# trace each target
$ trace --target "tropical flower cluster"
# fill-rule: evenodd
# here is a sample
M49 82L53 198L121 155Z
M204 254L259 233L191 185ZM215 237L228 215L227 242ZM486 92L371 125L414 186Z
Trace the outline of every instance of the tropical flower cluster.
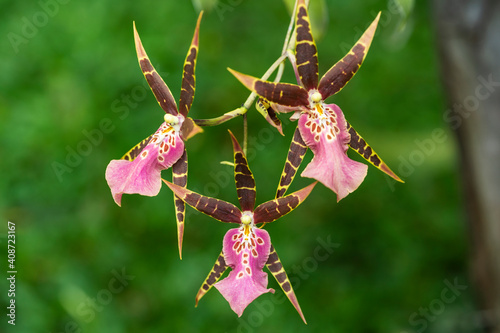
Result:
M305 0L298 0L294 11L292 47L288 48L276 62L280 67L287 57L294 69L297 84L266 81L228 69L252 93L247 102L258 96L256 108L282 135L282 125L278 115L292 112L290 119L297 120L297 125L274 198L255 207L256 195L255 181L243 149L233 134L229 132L234 152L234 175L239 207L231 203L199 194L187 188L187 155L184 142L202 131L201 126L219 125L237 116L244 115L248 109L247 103L240 108L214 119L192 119L188 116L195 94L195 71L199 43L200 13L184 65L180 96L178 107L171 91L150 62L134 24L135 45L140 67L164 114L163 121L157 131L136 145L120 159L110 161L105 176L115 202L120 206L123 194L158 195L163 182L173 193L179 252L181 259L185 217L185 204L221 222L236 224L234 228L228 230L222 241L222 250L196 296L196 304L212 287L216 288L229 303L232 310L240 316L248 305L261 294L275 291L268 287L268 275L263 271L264 267L268 269L301 317L306 322L290 281L267 232L261 227L284 216L299 206L319 182L334 192L339 201L358 188L367 175L367 165L350 159L347 154L349 146L377 168L397 180L403 182L383 161L347 121L340 107L335 104L327 104L325 100L340 91L355 74L363 62L375 33L380 15L374 20L347 55L334 65L319 79L318 72L318 57ZM308 148L315 154L300 176L314 179L310 185L291 194L285 195L301 164ZM172 168L172 182L162 179L161 171ZM223 280L219 279L229 267L231 271Z

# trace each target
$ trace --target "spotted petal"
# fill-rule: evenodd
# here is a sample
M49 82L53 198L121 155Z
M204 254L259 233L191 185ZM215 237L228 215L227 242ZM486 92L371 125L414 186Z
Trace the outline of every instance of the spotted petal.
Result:
M355 74L360 67L369 49L380 17L380 12L377 17L367 29L350 51L327 72L323 76L320 81L318 89L324 100L331 95L335 94L343 88Z
M201 195L197 193L180 186L171 183L163 179L163 181L179 198L192 207L197 210L222 222L235 223L241 223L241 211L234 205L225 201Z
M220 278L225 271L229 268L225 261L223 252L221 252L214 265L199 290L196 296L195 302L195 307L197 307L199 301L212 287Z
M318 63L317 50L311 31L310 22L306 5L304 0L299 0L297 4L296 27L296 64L298 73L303 85L307 90L316 89L318 84Z
M315 186L317 182L315 182L310 185L300 190L288 195L284 197L277 198L273 200L268 201L256 207L254 214L254 223L267 223L272 222L283 216L287 214L299 206L307 197Z
M218 282L214 285L229 303L232 310L240 316L248 305L259 296L264 293L270 292L274 293L273 289L267 288L268 280L267 274L263 272L263 268L268 260L271 245L270 238L267 231L253 227L249 225L243 225L239 228L235 229L231 229L226 233L223 243L223 251L225 262L232 270L226 278Z
M180 97L179 104L179 111L182 115L186 116L189 111L193 101L195 92L195 72L199 41L199 28L201 20L203 14L203 10L199 15L193 38L184 63L183 74Z
M350 135L350 139L349 146L365 159L377 168L385 173L394 179L400 182L404 183L389 167L370 146L366 142L348 122L347 125L347 129Z
M267 100L284 106L293 107L298 107L302 106L307 107L309 103L308 99L309 97L307 90L297 85L285 83L277 83L268 81L264 81L254 77L240 73L229 68L227 69L247 88Z
M249 168L247 160L238 142L230 130L229 132L232 140L234 153L234 174L238 198L242 211L253 211L255 204L256 192L255 181L252 173Z
M267 122L278 130L281 135L283 135L282 124L275 111L272 107L270 103L266 100L262 98L259 98L255 104L255 106L258 112L265 118Z
M141 69L153 93L162 109L167 113L174 115L178 114L177 106L170 90L153 66L145 51L135 26L135 21L133 25L134 33L134 37L137 55Z
M346 128L346 122L341 110L338 106L334 104L324 105L322 117L315 118L308 114L303 114L299 119L299 130L304 141L313 152L314 156L312 160L301 174L302 177L308 177L318 180L337 194L337 202L359 187L365 177L368 169L366 165L350 159L346 153L350 139L350 136Z
M106 179L111 190L115 202L120 206L123 193L131 194L135 193L148 196L154 196L158 194L161 187L161 171L170 167L181 157L184 151L184 143L176 131L164 122L146 146L142 149L141 154L131 161L127 160L112 160L108 165L106 171Z
M301 309L290 281L276 252L273 245L271 245L270 254L266 266L279 284L283 291L286 295L305 323L307 323Z
M276 195L276 199L277 198L283 197L292 182L301 163L304 157L307 150L307 146L302 139L300 132L298 128L296 128L288 153L284 168L281 176Z
M179 186L186 187L187 185L187 178L188 166L187 153L185 149L183 154L176 163L173 164L172 169L173 183ZM178 196L174 195L174 202L176 217L178 239L178 243L179 253L180 259L182 259L182 245L184 229L185 213L185 203Z

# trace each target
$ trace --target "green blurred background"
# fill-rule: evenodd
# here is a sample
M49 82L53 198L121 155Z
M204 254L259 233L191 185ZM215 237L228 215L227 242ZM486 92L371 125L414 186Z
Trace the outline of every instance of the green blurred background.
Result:
M373 45L359 73L339 94L327 100L341 106L348 120L406 183L398 185L372 166L360 188L337 204L335 194L319 184L304 204L290 215L266 227L288 273L308 323L306 327L271 276L268 283L277 293L260 296L239 319L216 289L211 290L195 309L193 298L221 250L222 239L229 226L188 209L182 262L178 256L172 194L165 186L156 198L125 194L121 208L114 203L104 177L106 165L157 129L164 116L140 72L133 43L132 20L136 23L146 51L175 96L179 96L183 64L200 6L207 8L201 24L196 96L190 115L194 118L212 118L242 105L249 92L226 71L226 66L259 77L280 54L290 16L284 1L144 1L140 2L43 0L39 2L1 1L0 108L1 165L0 197L2 275L7 271L7 221L16 222L16 327L7 324L6 310L8 285L3 277L0 291L2 312L0 330L11 332L396 332L474 332L474 292L468 276L467 240L454 137L441 117L445 109L440 82L428 1L403 2L404 10L399 12L392 1L313 1L321 74L343 56L381 9L383 13ZM233 158L227 128L242 139L241 117L217 127L208 128L187 143L189 158L189 188L237 203L231 167L219 163ZM252 108L249 112L249 161L258 185L257 203L273 198L295 125L286 121L283 138ZM448 302L453 294L447 289L453 283L468 286ZM296 178L291 190L310 184L310 179ZM327 241L335 244L331 253L316 249ZM295 82L288 63L283 81ZM124 273L132 277L119 284L116 275ZM435 131L443 131L439 142L432 138ZM308 151L302 169L313 156ZM172 175L169 169L162 174L168 180ZM361 161L352 150L349 156Z

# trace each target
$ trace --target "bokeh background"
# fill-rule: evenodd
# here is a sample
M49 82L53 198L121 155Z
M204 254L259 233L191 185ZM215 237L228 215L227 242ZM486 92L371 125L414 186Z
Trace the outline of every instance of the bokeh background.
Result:
M319 184L305 203L290 215L266 227L288 273L309 325L305 326L271 275L268 283L277 293L260 296L239 319L216 289L211 290L195 309L194 297L221 250L222 239L229 226L188 209L182 262L178 256L172 194L165 186L155 198L125 194L121 208L114 203L103 175L107 164L157 129L163 116L139 69L133 42L132 21L135 21L148 55L178 99L183 65L200 7L207 8L201 24L196 96L190 115L194 118L213 118L242 105L249 93L225 68L229 67L256 76L261 76L280 54L290 14L284 1L144 1L140 2L57 0L34 2L2 1L0 25L0 152L0 195L1 275L7 271L7 221L16 222L16 327L6 324L7 279L1 278L1 332L315 332L479 332L474 292L468 273L468 244L455 138L442 118L445 111L429 5L427 1L402 1L398 10L394 1L315 1L314 17L321 74L343 56L381 9L383 13L376 36L362 68L344 90L327 101L338 104L355 128L406 183L396 183L372 166L360 188L337 204L335 194ZM190 189L237 203L231 167L219 163L233 157L227 128L242 139L242 118L238 118L210 129L188 141ZM249 161L258 185L257 203L273 198L295 125L285 120L283 138L252 108L249 112ZM298 176L291 189L299 189L311 182ZM283 81L294 82L291 67L287 64ZM308 151L302 169L313 156ZM361 161L354 151L349 156ZM162 176L171 178L169 169Z

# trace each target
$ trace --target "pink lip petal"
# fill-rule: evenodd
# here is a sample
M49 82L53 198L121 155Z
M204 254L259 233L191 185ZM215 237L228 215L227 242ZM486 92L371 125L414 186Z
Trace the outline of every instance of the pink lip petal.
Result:
M308 114L303 114L299 119L299 129L302 137L307 145L314 153L314 157L302 173L301 176L311 178L318 180L337 194L337 201L339 201L350 193L357 189L364 179L367 173L367 165L358 162L350 159L346 153L350 136L346 129L346 122L341 110L336 104L324 105L325 112L330 111L332 116L336 114L335 123L330 123L330 127L319 131L318 127L319 121L313 118Z
M121 160L112 160L107 167L105 176L112 193L114 200L121 207L121 199L123 194L139 194L147 196L154 196L159 193L161 186L161 171L170 167L182 156L184 149L184 143L178 134L168 135L160 142L153 142L156 136L165 126L165 122L155 134L149 143L133 161Z
M269 292L275 293L273 289L267 288L268 280L268 276L263 270L269 256L271 244L269 235L266 230L250 227L249 240L248 242L243 241L245 235L243 231L245 227L241 227L236 229L231 229L226 233L223 243L223 251L226 264L232 269L228 276L214 285L229 303L232 310L239 316L241 316L245 308L260 295Z

